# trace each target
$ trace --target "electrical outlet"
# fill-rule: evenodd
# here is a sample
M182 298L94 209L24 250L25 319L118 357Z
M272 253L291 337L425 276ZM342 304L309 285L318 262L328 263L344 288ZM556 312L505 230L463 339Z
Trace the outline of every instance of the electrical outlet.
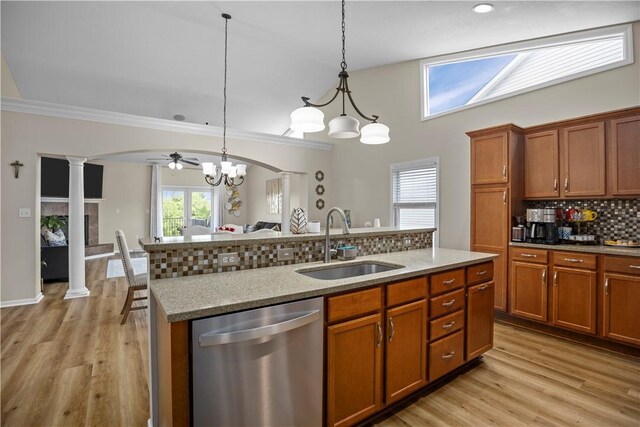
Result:
M410 246L411 244L411 239L409 238L404 238L404 246Z
M235 266L239 264L239 257L237 252L233 253L223 253L219 254L217 258L218 260L218 266L222 267L229 266Z
M293 248L283 248L277 250L277 260L280 261L289 261L294 259L294 252Z

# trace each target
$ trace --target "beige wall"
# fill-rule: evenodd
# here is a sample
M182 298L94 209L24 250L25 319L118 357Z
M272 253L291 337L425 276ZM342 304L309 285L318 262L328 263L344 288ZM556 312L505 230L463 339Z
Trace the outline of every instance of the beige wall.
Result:
M1 80L0 95L4 97L17 98L21 98L21 96L14 79L6 63L4 56L0 53L1 61L1 70L0 68Z
M359 107L365 114L377 114L390 128L391 143L379 146L366 146L355 140L344 140L334 146L331 172L334 184L328 185L327 192L340 207L352 209L353 225L358 226L374 217L380 217L384 226L388 224L390 217L390 164L434 157L440 157L440 246L448 248L468 249L469 245L470 199L469 169L470 165L469 142L464 132L510 122L524 127L589 114L640 105L640 25L634 23L635 64L557 85L426 121L420 121L420 78L419 61L412 61L351 73L350 88ZM327 121L339 113L336 109L324 112ZM319 134L310 134L314 139L319 140Z
M0 170L1 194L1 227L2 231L1 248L1 275L0 298L2 302L34 298L38 295L40 274L39 261L39 159L41 155L70 155L95 159L105 154L143 150L174 152L177 139L182 150L197 153L212 153L211 147L222 147L220 139L215 137L88 121L6 111L2 111L1 146L0 159L18 159L25 165L21 170L20 179L14 180L12 168L3 166ZM314 171L318 169L328 169L332 152L292 146L233 139L227 139L227 145L234 156L256 160L282 170L301 171ZM31 208L32 218L18 218L18 211L20 207ZM127 191L128 185L120 190Z
M273 172L258 166L252 166L248 175L250 176L249 185L246 189L248 209L247 224L254 224L259 221L272 222L281 222L281 213L275 214L268 214L266 208L266 184L267 180L282 178L280 173ZM308 198L308 187L307 178L309 174L292 174L290 177L290 205L291 209L298 207L306 208L308 212L308 207L311 202ZM314 208L314 215L319 216L320 214Z

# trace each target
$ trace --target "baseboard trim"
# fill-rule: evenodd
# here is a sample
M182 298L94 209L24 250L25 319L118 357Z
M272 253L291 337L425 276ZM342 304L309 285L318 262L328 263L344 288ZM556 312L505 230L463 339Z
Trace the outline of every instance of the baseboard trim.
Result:
M116 252L108 252L110 253L98 254L89 256L85 256L85 260L98 259L96 258L108 257L112 256L116 254Z
M40 291L39 293L35 298L15 300L5 301L0 302L0 308L28 305L38 304L42 300L44 296Z

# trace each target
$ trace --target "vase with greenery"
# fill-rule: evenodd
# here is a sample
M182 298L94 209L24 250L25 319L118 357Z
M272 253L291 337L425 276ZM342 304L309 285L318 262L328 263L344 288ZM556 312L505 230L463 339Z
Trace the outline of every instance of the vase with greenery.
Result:
M49 231L54 232L66 226L67 221L65 217L54 215L47 216L41 216L41 227L43 231Z

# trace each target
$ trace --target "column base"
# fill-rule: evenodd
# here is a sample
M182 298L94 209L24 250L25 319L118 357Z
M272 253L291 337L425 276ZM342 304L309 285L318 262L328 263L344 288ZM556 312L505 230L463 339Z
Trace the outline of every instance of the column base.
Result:
M64 299L71 299L75 298L88 297L90 293L90 292L87 287L82 287L84 288L73 290L69 289L66 293Z

